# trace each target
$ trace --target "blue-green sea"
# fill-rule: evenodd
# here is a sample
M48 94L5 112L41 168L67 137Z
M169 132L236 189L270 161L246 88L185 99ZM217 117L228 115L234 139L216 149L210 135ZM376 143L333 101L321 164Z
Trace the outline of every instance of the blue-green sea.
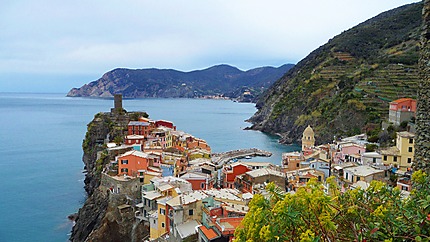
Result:
M67 241L73 223L67 219L68 215L76 212L86 199L83 187L83 169L81 144L86 131L86 126L97 112L108 112L113 105L113 100L99 99L69 98L62 94L0 93L0 179L1 185L0 194L0 241L10 242L19 241ZM273 156L269 158L254 158L255 161L268 161L280 165L281 153L297 150L298 146L279 145L276 137L266 135L260 132L242 130L250 125L244 121L253 115L256 110L253 104L237 103L226 100L170 99L139 99L122 101L124 108L129 111L147 111L152 119L163 119L173 121L179 129L206 140L215 152L255 147L273 152Z

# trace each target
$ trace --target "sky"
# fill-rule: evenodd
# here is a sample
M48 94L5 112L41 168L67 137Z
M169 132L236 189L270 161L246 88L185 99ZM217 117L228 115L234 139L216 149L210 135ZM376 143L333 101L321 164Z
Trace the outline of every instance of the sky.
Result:
M108 71L117 68L165 68L186 71L202 69L219 64L228 64L246 70L262 66L278 66L288 63L294 64L338 34L382 12L416 1L400 0L294 0L210 0L68 0L0 0L0 92L66 92L71 89L96 80Z

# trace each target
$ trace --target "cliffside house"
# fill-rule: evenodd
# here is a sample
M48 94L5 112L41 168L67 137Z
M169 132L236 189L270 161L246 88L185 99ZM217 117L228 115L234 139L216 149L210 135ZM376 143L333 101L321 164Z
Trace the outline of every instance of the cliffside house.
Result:
M155 127L153 123L149 122L149 120L147 121L130 121L128 124L128 135L142 135L145 137L147 137L152 131ZM148 120L146 119L141 119L144 120Z
M404 121L410 121L411 117L415 117L417 104L415 99L410 98L403 98L390 102L389 113L389 122L393 123L393 124L398 126Z
M397 167L403 171L407 170L412 167L413 162L414 158L414 154L415 148L414 149L415 139L415 134L405 131L401 132L397 132L396 145L387 149L380 150L381 155L383 164L387 166L392 166Z
M131 150L118 157L117 156L118 164L118 175L126 175L134 177L139 176L143 176L143 173L149 169L147 168L155 163L159 162L160 158L157 156L135 150Z

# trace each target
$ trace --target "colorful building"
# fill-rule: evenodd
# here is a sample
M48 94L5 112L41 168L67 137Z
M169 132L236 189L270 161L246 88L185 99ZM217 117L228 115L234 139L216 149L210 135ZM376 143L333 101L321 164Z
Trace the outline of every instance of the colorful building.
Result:
M181 178L191 183L192 185L193 190L205 190L213 188L213 184L214 182L212 177L208 174L203 173L199 172L188 172L186 173L179 178Z
M402 170L407 170L412 167L413 162L414 158L414 154L415 148L414 149L415 138L415 134L405 131L401 132L397 132L396 146L386 149L380 150L381 158L382 156L382 161L384 165L397 167Z
M118 162L118 175L123 175L134 176L143 175L142 173L147 170L149 166L151 166L155 163L159 162L160 157L153 155L136 150L132 150L125 153L117 158Z
M282 153L282 162L284 171L291 171L296 170L301 168L300 165L301 162L305 161L305 159L302 152L289 152L287 153Z
M128 124L128 135L142 135L146 137L151 133L154 128L154 126L152 123L145 121L130 121Z
M234 163L223 167L222 176L223 181L222 184L224 188L235 188L234 182L236 177L247 172L251 170L249 167L241 163Z
M395 125L399 125L404 121L410 121L411 117L415 117L417 102L416 104L416 100L409 98L402 98L397 100L390 102L389 115L389 122L391 122Z

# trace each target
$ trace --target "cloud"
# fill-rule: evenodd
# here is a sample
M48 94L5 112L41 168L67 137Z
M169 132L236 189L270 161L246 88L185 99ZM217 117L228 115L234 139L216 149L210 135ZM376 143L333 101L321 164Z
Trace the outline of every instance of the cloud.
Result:
M191 70L221 63L228 63L243 69L264 65L280 65L286 63L295 63L334 36L383 11L414 1L400 0L340 0L312 1L270 0L266 1L244 0L191 1L187 0L127 0L123 1L103 0L86 1L22 0L4 0L0 9L0 73L51 73L64 74L101 74L116 67L145 68L149 67L172 68Z

